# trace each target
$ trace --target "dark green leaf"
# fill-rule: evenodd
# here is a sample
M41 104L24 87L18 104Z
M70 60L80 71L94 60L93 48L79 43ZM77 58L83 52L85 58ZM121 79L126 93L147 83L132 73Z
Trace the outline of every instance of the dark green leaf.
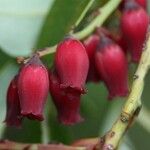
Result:
M5 139L7 139L19 142L32 143L40 143L41 141L41 137L42 135L41 130L41 126L39 122L38 121L34 121L25 119L24 121L21 129L19 129L11 127L6 127L4 132L3 137Z
M7 63L13 59L10 57L2 51L0 49L0 71L2 67Z
M74 24L75 22L81 14L84 9L89 1L90 0L66 0L60 1L62 0L56 0L46 19L46 21L43 27L43 29L39 37L39 40L36 47L41 48L56 44L59 41L66 35Z

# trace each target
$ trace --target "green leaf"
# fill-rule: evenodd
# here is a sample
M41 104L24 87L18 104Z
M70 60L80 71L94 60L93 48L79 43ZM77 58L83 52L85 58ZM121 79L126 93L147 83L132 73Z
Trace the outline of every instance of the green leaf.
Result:
M137 120L137 124L138 123L146 130L149 135L150 133L150 117L149 119L150 115L150 112L147 108L147 107L143 105L139 115L137 118L136 122Z
M56 44L59 41L64 37L64 35L68 33L71 29L71 28L77 20L86 6L88 4L89 0L66 0L60 1L62 0L56 0L46 19L46 21L43 27L43 29L39 37L39 40L37 46L39 48L41 48Z
M125 137L120 144L119 149L122 150L136 150L131 140L130 140L129 136L126 135Z
M146 131L143 127L136 123L135 123L133 127L129 130L129 135L131 140L134 144L136 150L147 150L147 147L149 150L150 144L149 140L150 134L146 132Z
M4 132L3 137L5 139L11 140L19 142L32 143L41 143L42 140L41 139L42 134L41 130L41 126L40 122L36 121L32 121L32 120L25 119L24 121L23 119L23 124L21 128L22 129L19 129L11 127L6 127Z
M0 50L0 71L2 67L7 63L13 60L12 59L11 57L10 57L5 53Z
M121 109L123 105L125 102L124 98L118 98L116 99L112 100L114 101L109 101L106 109L104 114L103 115L104 119L103 117L103 121L100 129L99 135L101 135L101 136L107 132L112 126L114 122L115 122L121 111Z
M18 0L1 0L0 3L0 31L0 46L4 52L5 51L8 54L12 56L16 56L20 55L22 56L29 55L34 47L45 17L53 2L53 0Z

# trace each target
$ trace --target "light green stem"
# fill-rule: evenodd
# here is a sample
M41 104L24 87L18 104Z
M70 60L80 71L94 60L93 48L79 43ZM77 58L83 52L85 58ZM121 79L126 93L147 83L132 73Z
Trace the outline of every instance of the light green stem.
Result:
M76 22L74 26L74 28L78 26L86 14L87 12L90 8L94 2L96 0L90 0L86 7Z
M98 27L102 25L105 21L112 13L118 6L121 1L122 0L110 0L108 3L98 10L99 11L99 15L86 27L81 31L78 32L72 35L78 39L82 39L86 37L92 33L96 27Z
M96 27L100 27L112 13L117 7L121 1L122 0L110 0L110 1L106 3L103 7L98 10L99 12L98 16L96 16L94 20L86 27L82 30L76 33L74 33L71 35L78 39L80 40L86 37L92 33L95 29ZM41 51L37 51L37 53L38 53L40 57L50 54L55 53L57 45L54 46L45 48ZM91 6L94 1L95 0L91 0L79 18L76 24L74 25L78 25L81 21L87 12L87 11ZM23 59L19 57L18 56L18 60L19 64L21 62L25 63L30 59Z
M108 147L108 150L110 146L111 150L115 150L118 147L119 143L123 136L125 132L133 121L136 115L137 111L139 111L141 106L141 96L143 91L144 85L144 79L149 69L150 65L150 34L148 34L146 45L143 51L139 65L133 79L134 79L130 94L122 110L121 114L116 121L109 132L105 135L105 140L103 148L104 150L104 147Z

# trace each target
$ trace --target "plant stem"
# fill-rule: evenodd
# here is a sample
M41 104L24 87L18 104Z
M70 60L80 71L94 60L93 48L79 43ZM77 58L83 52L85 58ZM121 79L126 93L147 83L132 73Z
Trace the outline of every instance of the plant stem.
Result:
M48 121L47 121L47 116L46 116L46 120L41 123L42 138L41 138L42 139L42 144L46 144L50 142L49 128L48 128ZM47 115L47 114L46 114Z
M82 30L76 33L71 34L71 35L80 40L86 37L92 33L95 29L96 27L100 27L111 14L117 7L121 1L122 0L110 0L110 1L103 6L103 7L98 10L99 12L98 16L96 16L94 20L86 27ZM37 53L39 54L39 58L40 57L53 53L55 53L57 45L54 46L45 48L41 51L37 51ZM91 3L90 1L86 8L81 15L79 19L75 25L76 27L79 24L85 15L87 11L91 6L94 1L95 0L91 0ZM18 63L22 63L21 62L25 63L30 59L26 58L28 59L21 58L23 57L18 57Z
M99 11L99 15L85 28L81 31L77 32L78 33L73 34L74 37L78 39L82 39L86 37L92 33L96 27L98 27L102 25L105 21L118 6L121 1L122 0L111 0L101 8L97 11Z
M150 35L148 31L148 36L147 40L146 45L144 48L139 65L135 74L133 78L134 79L130 94L122 110L121 114L116 121L109 132L104 136L104 142L102 148L103 149L111 150L115 150L118 147L119 143L127 129L128 129L134 120L140 110L141 106L141 96L143 91L144 85L144 79L149 69L150 65Z
M48 54L54 53L56 50L57 45L54 46L45 48L40 51L37 51L37 52L40 57L44 56Z
M57 45L55 45L55 46L43 48L44 49L37 50L35 54L38 54L40 58L41 57L42 57L49 54L55 53ZM30 57L28 58L21 57L17 57L17 61L20 65L20 63L26 64L30 59Z
M74 28L78 26L86 14L90 7L91 7L95 0L90 0L86 7L76 22L74 26Z

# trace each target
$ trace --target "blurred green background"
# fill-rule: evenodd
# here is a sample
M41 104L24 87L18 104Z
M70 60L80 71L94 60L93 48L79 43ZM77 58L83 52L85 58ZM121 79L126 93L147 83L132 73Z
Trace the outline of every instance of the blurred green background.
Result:
M125 101L125 99L119 98L111 102L107 100L107 91L105 87L102 83L95 84L91 83L87 85L88 90L88 94L83 96L81 104L81 113L85 120L84 122L73 126L65 126L58 123L56 116L56 110L49 96L45 110L45 120L41 123L36 121L24 120L23 127L20 129L6 127L3 121L5 117L6 109L6 92L10 81L17 72L19 67L16 62L15 58L18 56L29 56L34 49L53 45L58 42L68 33L72 26L77 20L84 9L90 0L42 0L0 0L0 123L0 139L7 139L21 142L32 143L36 143L41 142L46 143L54 141L68 144L77 139L95 137L104 134L112 125L118 115L119 115L121 108ZM123 141L123 143L120 149L123 150L150 150L150 104L149 100L150 80L150 74L148 74L145 82L145 86L142 99L144 107L137 121L134 125L128 132ZM93 10L107 2L107 0L96 0L88 14ZM48 55L43 60L49 67L52 63L53 55ZM131 84L132 82L132 76L136 68L132 63L129 68ZM79 29L85 25L88 19L85 18L81 23Z

